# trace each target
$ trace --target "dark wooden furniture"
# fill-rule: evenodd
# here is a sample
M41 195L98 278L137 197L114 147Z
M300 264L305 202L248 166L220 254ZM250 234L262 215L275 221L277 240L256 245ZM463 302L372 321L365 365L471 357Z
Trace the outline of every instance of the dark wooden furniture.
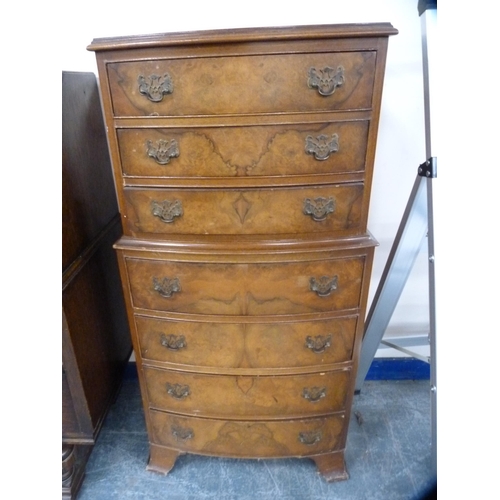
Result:
M121 233L121 229L96 79L93 73L62 72L62 331L62 498L74 498L81 484L87 460L107 411L120 386L122 374L132 350L116 255L112 246Z
M116 244L136 357L150 443L149 470L168 473L180 452L246 458L311 457L327 480L346 479L344 454L375 242L366 229L388 35L398 33L389 23L376 24L227 30L94 40L88 49L96 51L103 103L124 234Z

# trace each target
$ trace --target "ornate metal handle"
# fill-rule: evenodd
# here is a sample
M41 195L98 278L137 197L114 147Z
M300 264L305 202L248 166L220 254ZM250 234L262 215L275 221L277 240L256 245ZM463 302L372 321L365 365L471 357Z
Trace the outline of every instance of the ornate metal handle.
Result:
M315 337L307 336L305 346L310 349L317 354L324 352L327 348L331 346L331 342L332 336L330 333L327 337L322 337L324 336L319 335Z
M152 215L158 217L163 222L168 223L172 223L176 217L179 217L183 215L183 211L182 202L179 200L174 200L172 201L166 200L159 202L154 199L151 203L151 209Z
M344 75L344 69L342 66L338 66L336 70L332 68L328 67L321 69L317 69L313 67L309 69L308 77L308 86L311 88L316 88L321 96L328 96L333 94L337 88L343 85L345 80Z
M336 275L332 277L324 276L318 279L311 277L310 280L310 290L316 292L318 296L323 297L329 296L331 292L337 289L338 285L338 276Z
M178 426L172 426L171 428L171 432L174 437L179 440L185 441L193 438L194 437L194 433L193 429L189 428L186 428Z
M156 145L153 145L152 141L148 140L146 144L147 150L147 155L155 160L158 164L163 165L170 163L171 158L179 157L179 149L177 141L174 138L169 141L161 139L156 142Z
M177 351L188 346L183 335L179 336L172 334L166 335L161 333L161 345L167 348L167 349Z
M336 153L339 149L339 137L336 133L331 136L332 137L322 134L315 138L310 135L306 137L305 146L305 152L308 154L313 155L316 160L323 161L328 159L331 153Z
M181 291L181 288L179 278L171 278L165 277L161 281L155 277L153 277L153 289L159 293L162 296L166 298L170 298L173 294Z
M323 436L321 431L312 431L310 432L300 432L298 436L299 441L303 444L310 446L320 442Z
M336 207L336 203L333 197L326 198L322 197L319 197L314 199L306 198L303 205L303 213L310 216L314 221L319 222L325 220L328 214L334 212Z
M161 102L164 95L173 93L173 83L169 74L165 73L164 75L160 76L153 74L148 77L141 75L138 78L139 90L140 94L145 95L151 102Z
M190 394L190 389L188 385L177 384L173 384L167 383L166 386L167 390L167 394L176 399L183 399L189 396Z
M302 397L307 400L314 403L319 401L326 396L326 389L325 387L319 388L321 387L314 387L310 388L304 388L302 393Z

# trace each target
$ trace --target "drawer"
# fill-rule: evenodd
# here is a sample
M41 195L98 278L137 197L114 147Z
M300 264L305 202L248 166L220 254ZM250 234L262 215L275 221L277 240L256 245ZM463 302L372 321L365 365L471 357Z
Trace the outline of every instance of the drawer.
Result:
M164 260L149 260L126 258L126 262L133 306L137 308L198 314L223 315L278 315L323 312L358 308L365 257L356 257L307 262L252 263L230 263L172 262Z
M317 321L258 323L224 323L164 320L136 315L135 320L142 359L146 361L164 362L168 364L225 368L247 368L300 367L329 364L348 361L352 358L357 316Z
M254 234L270 235L326 232L338 236L364 233L366 222L362 213L364 189L364 184L360 182L305 188L295 188L227 189L152 189L124 188L125 216L124 233L131 236L140 236L144 233L157 235L164 234L217 234L221 235Z
M161 178L176 177L228 177L326 174L331 173L349 173L364 170L369 122L365 120L356 121L313 124L301 123L290 125L242 126L166 129L119 129L117 134L124 177L157 177Z
M350 369L303 375L271 376L241 376L186 373L152 368L143 366L143 373L146 383L150 408L197 416L220 418L265 418L289 416L313 416L344 410L350 379Z
M114 115L119 116L178 116L294 112L366 109L371 109L376 57L376 51L311 53L214 57L194 57L187 59L159 59L109 63L107 69Z
M154 443L181 451L209 455L221 455L236 458L243 458L301 456L313 455L342 449L344 445L344 430L345 418L344 413L328 417L309 419L275 421L229 421L176 416L161 412L150 410L149 415Z

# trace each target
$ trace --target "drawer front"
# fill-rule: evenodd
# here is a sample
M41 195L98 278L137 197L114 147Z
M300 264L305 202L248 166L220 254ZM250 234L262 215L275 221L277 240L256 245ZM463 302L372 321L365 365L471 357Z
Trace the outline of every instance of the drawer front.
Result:
M344 445L344 430L345 418L344 414L312 419L286 420L277 422L269 421L230 421L182 417L152 410L148 412L152 430L152 437L155 444L187 452L210 455L221 455L237 458L304 456L318 454L342 449Z
M296 234L326 232L340 236L364 233L365 223L362 214L362 207L364 188L364 183L349 183L322 187L231 190L213 189L188 189L184 190L166 189L147 189L129 188L124 190L126 221L124 231L131 236L139 236L143 233L154 234L224 234L228 235L249 234L275 235L282 234Z
M107 69L115 116L173 116L270 113L283 111L298 112L361 109L371 109L376 57L376 51L352 52L290 54L227 57L204 57L185 59L161 59L107 64Z
M223 315L268 315L312 313L358 308L365 259L361 256L326 261L234 264L218 263L176 262L127 258L126 263L130 284L133 307L145 309L200 314Z
M169 129L122 129L117 131L123 173L125 177L223 177L297 175L347 173L364 170L369 121L353 121L321 124L299 124L283 126L216 127Z
M350 377L350 369L309 375L269 376L226 376L186 373L143 367L143 372L146 382L150 408L169 411L177 413L218 418L258 418L290 416L313 416L344 409Z
M200 366L224 368L248 368L301 367L328 364L349 361L352 356L357 317L338 318L320 321L268 323L228 323L176 321L137 316L135 322L137 329L142 359L178 365Z

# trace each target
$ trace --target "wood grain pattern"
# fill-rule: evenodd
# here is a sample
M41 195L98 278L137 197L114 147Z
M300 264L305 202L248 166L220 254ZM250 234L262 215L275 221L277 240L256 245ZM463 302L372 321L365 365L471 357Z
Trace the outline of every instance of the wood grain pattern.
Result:
M320 187L217 190L218 189L149 189L127 188L123 191L126 202L126 224L123 231L128 235L137 236L146 233L157 236L164 234L219 234L223 235L254 234L269 235L311 233L320 232L341 235L362 234L365 230L365 216L362 212L362 206L364 187L362 183L348 183ZM316 221L304 213L305 199L315 200L318 198L332 199L335 205L334 211L326 216L325 220ZM159 217L152 215L154 202L161 204L166 201L171 203L176 201L182 204L183 215L175 218L172 223L165 223Z
M295 456L305 456L337 450L341 445L344 430L345 418L343 413L329 417L280 421L231 421L191 418L150 410L148 414L152 427L153 443L176 450L207 455L219 455L237 458L252 458L257 455L263 458L273 458ZM312 444L304 444L299 440L300 433L312 435L316 433L321 438ZM176 429L192 430L192 437L184 440L174 434Z
M171 412L203 417L244 419L245 418L281 418L284 414L291 418L313 416L344 410L348 384L350 377L350 370L293 376L225 376L185 373L144 367L143 371L148 389L150 407ZM167 386L176 386L186 389L187 396L176 397L168 394ZM304 398L304 391L310 395L311 399Z
M152 310L173 311L193 314L226 315L278 315L325 312L357 308L359 304L364 261L363 257L355 257L321 262L288 262L264 264L181 263L158 260L127 259L127 270L130 282L133 307ZM310 278L326 276L338 276L338 288L326 297L320 297L310 289ZM165 277L179 279L181 291L167 298L162 296L154 289L153 278L161 280Z
M365 167L366 147L369 122L365 120L337 122L332 115L329 121L318 123L299 123L291 125L282 125L223 127L216 126L201 128L197 127L168 129L121 129L117 131L118 141L124 177L181 177L192 178L196 177L287 176L350 172L363 171ZM334 134L338 135L339 150L331 155L327 160L320 161L305 152L306 139L309 135L315 138L323 134L331 138ZM178 144L179 156L173 159L167 164L161 165L148 155L148 140L156 147L160 141L173 141Z
M315 366L350 361L352 355L357 316L313 321L298 321L263 323L228 323L181 321L136 316L135 321L138 332L141 356L145 362L152 361L166 363L170 366L216 367L221 371L225 368L249 368L253 369ZM162 337L171 335L177 338L184 337L184 347L173 350L162 344ZM323 350L315 350L307 346L308 338L312 343L317 337L324 338L323 346L327 343L327 338L331 339Z
M109 83L113 101L114 116L174 116L264 113L280 112L284 110L291 112L323 111L371 108L371 98L376 57L375 51L341 53L258 55L242 57L209 57L185 59L160 59L108 64ZM311 67L323 68L328 66L333 68L344 67L345 83L329 98L322 97L315 89L308 88L308 72ZM152 102L139 93L138 76L162 75L169 74L173 82L174 91L160 102Z

